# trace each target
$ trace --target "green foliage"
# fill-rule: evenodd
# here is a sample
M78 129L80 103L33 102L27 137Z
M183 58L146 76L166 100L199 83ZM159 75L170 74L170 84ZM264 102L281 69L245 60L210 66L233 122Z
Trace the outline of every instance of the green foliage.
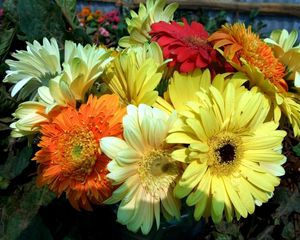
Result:
M8 94L4 86L3 86L1 87L0 88L0 115L3 116L7 115L9 113L16 108L17 104L17 101Z
M33 40L41 41L43 37L51 38L52 37L56 38L60 46L63 47L64 41L68 39L84 44L91 43L91 39L89 37L79 24L76 18L76 0L61 0L51 1L29 0L6 0L4 4L4 9L6 16L6 28L13 24L17 28L16 32L19 40L32 42Z
M15 28L11 28L9 29L5 29L3 33L0 36L0 62L3 61L8 52L14 36L15 34Z
M20 30L26 35L25 39L31 42L35 40L40 40L44 37L50 38L55 37L58 41L62 42L64 35L65 30L64 23L61 12L56 4L51 1L27 0L21 0L23 1L18 1L17 8L18 15L20 20L19 23Z
M292 148L292 149L296 156L300 157L300 143L299 143Z
M9 197L7 201L2 208L2 219L1 223L4 225L2 226L4 233L2 239L13 240L18 239L24 230L31 226L38 221L42 221L35 218L41 206L45 206L49 204L54 198L54 194L48 191L47 188L38 188L35 183L35 178L30 182L25 184L16 190L13 195ZM22 237L19 239L27 239ZM32 231L35 229L31 227ZM38 229L39 232L42 229ZM34 227L39 227L38 225Z

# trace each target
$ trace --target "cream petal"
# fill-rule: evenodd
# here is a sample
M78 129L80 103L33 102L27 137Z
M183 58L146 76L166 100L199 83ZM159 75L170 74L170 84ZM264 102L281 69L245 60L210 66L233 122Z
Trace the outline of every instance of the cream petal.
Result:
M120 150L127 149L128 147L127 143L123 140L119 138L113 137L104 137L99 140L100 144L100 147L101 151L105 153L109 158L114 159L117 155L117 154Z
M139 161L144 156L139 153L131 148L126 148L128 149L121 150L117 153L115 157L115 161L121 166L125 166L124 167L128 166L128 164L133 164Z

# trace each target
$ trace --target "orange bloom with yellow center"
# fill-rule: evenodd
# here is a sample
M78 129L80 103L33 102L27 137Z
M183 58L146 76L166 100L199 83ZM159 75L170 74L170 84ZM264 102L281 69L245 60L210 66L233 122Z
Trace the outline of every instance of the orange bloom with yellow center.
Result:
M224 57L231 61L239 66L243 65L242 64L239 58L243 58L250 65L258 68L264 75L266 79L267 79L277 87L280 92L288 92L288 86L284 79L285 73L285 67L274 55L271 48L259 38L259 36L251 31L251 27L246 28L244 24L236 23L232 25L227 24L223 26L220 30L214 33L210 36L208 40L211 41L215 49L218 48L222 48L224 51Z
M60 196L64 192L66 192L66 196L74 208L78 210L81 208L88 210L92 210L90 203L99 204L111 196L112 187L110 182L105 178L108 172L106 167L109 161L108 157L101 153L99 146L99 141L102 137L111 136L122 137L122 119L127 110L120 107L119 100L116 95L105 95L97 99L97 97L90 96L86 104L82 104L78 110L72 107L66 107L50 122L42 125L41 130L42 135L40 143L37 145L42 148L36 154L34 158L39 164L37 185L49 185L49 188Z

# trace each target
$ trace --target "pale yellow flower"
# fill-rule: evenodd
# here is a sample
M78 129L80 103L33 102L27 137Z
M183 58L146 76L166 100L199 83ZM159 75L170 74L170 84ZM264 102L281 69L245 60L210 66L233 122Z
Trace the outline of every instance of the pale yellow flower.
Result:
M175 113L170 116L162 111L142 104L137 107L130 105L126 108L128 113L123 119L124 135L124 140L113 137L105 137L100 140L100 149L112 160L107 167L110 173L107 176L117 188L109 199L104 203L113 204L121 201L117 214L117 220L122 224L127 225L128 229L135 232L141 229L143 234L147 234L151 229L154 221L159 229L161 211L167 219L174 217L178 219L180 215L180 201L173 196L173 188L181 172L181 163L173 160L169 155L176 146L165 143L165 139L176 118Z
M149 41L151 37L150 37L149 33L151 29L151 24L161 21L169 22L173 19L173 15L178 7L178 3L172 3L165 7L167 1L163 0L146 0L146 6L142 3L140 3L139 9L138 13L130 10L131 18L126 18L126 22L128 26L127 30L131 36L127 36L120 38L119 45L126 48L138 44L143 44Z

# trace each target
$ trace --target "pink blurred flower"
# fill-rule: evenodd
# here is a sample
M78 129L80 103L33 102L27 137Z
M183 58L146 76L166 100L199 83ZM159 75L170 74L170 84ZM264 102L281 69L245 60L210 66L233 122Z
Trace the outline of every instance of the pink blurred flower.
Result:
M110 33L104 28L102 27L101 26L98 30L100 34L101 35L105 37L109 37L110 35Z

